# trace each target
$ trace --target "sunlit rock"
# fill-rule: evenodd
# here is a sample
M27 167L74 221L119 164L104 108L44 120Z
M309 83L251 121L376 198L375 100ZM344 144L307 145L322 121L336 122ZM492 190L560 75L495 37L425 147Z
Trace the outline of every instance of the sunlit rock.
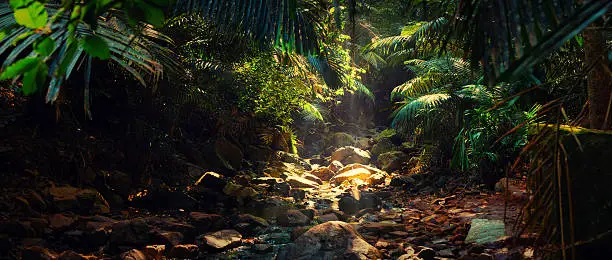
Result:
M319 184L311 180L302 177L296 176L291 176L287 177L286 182L293 188L316 188L320 185Z
M198 238L199 245L200 247L209 248L217 250L221 250L231 248L239 245L242 238L242 236L238 231L231 229L227 229L211 233L213 234L204 235Z
M345 146L334 151L331 157L331 161L335 160L339 161L344 164L358 163L363 164L367 164L370 162L371 156L369 152L360 149L355 147L349 146Z

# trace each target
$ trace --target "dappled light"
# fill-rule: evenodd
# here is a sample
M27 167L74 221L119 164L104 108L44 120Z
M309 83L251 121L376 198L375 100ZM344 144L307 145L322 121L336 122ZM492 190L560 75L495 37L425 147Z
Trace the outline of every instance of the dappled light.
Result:
M612 254L612 83L611 1L533 0L175 0L8 0L0 4L0 259L119 259L123 260L202 259L391 259L412 260L459 259L608 259Z

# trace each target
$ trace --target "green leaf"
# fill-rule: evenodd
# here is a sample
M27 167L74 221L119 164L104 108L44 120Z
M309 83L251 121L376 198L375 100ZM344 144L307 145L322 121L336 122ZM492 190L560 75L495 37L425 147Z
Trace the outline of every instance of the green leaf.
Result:
M31 70L24 73L23 83L22 89L23 93L27 96L36 93L38 89L40 89L45 83L47 77L48 71L48 66L42 60L38 60L35 68Z
M42 56L47 57L51 55L55 48L55 41L50 37L46 37L39 41L36 41L33 45L34 49L38 54Z
M110 58L110 50L108 45L106 41L99 37L95 35L89 35L83 39L81 44L86 53L93 57L99 58L103 60Z
M4 40L4 38L5 38L7 34L5 30L1 30L3 31L0 31L0 41Z
M32 0L10 0L10 5L13 10L20 9L18 8L23 8L27 6L34 1Z
M15 78L36 67L37 63L41 61L39 58L35 57L27 57L29 58L24 58L16 62L8 67L0 76L0 80L3 80Z
M46 24L48 19L48 15L47 11L42 3L38 2L34 2L27 7L14 10L14 16L17 23L26 27L33 29L38 29L44 27Z

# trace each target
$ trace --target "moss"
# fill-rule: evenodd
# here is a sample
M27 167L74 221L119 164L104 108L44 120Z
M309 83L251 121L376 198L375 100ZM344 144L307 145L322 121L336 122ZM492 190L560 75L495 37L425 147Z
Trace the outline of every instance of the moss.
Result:
M397 134L396 130L392 128L387 128L389 129L386 129L377 135L374 139L375 142L379 142L384 139L390 139L394 138Z

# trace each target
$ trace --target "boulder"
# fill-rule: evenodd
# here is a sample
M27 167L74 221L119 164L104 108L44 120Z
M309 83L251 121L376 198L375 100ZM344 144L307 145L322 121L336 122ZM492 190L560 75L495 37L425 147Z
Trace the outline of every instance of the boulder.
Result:
M355 140L352 135L349 134L344 132L337 132L332 134L327 138L326 145L328 147L333 147L337 148L347 146L351 146L355 144Z
M499 220L477 219L472 219L469 231L464 243L470 243L483 244L492 243L505 236L505 226L503 221Z
M215 250L222 250L231 248L239 245L242 238L242 236L238 231L231 229L227 229L225 230L221 230L207 235L203 235L198 238L199 244L200 247L209 248Z
M80 254L76 252L71 250L68 250L63 252L58 256L58 260L95 260L100 259L96 256L92 255L86 255Z
M225 224L222 216L218 214L210 214L198 212L192 212L188 215L192 225L196 227L197 231L200 233L205 233L211 231L218 230L223 228Z
M168 255L169 258L188 259L194 259L198 257L199 249L200 248L196 245L192 244L183 244L179 245L175 245L170 251Z
M182 243L184 239L184 235L180 232L174 231L163 231L159 232L156 232L156 241L169 247L171 247Z
M165 249L166 251L166 246L164 245L147 245L142 251L146 256L147 259L156 260L160 260L164 259Z
M319 222L322 223L328 222L331 221L339 221L339 220L336 214L330 213L318 217Z
M332 171L333 173L337 173L338 171L344 167L344 165L340 162L336 160L333 160L328 167L328 169Z
M359 209L359 201L354 198L351 196L345 196L340 199L338 203L339 207L340 210L346 214L351 215L356 214Z
M329 181L334 175L335 174L334 171L330 170L329 167L318 167L320 168L313 169L310 173L310 174L315 176L322 180L327 181Z
M57 211L75 211L89 214L108 213L110 212L109 205L99 192L94 189L81 189L70 186L66 186L62 187L52 187L47 190Z
M298 210L289 210L277 216L277 221L280 226L304 226L309 224L311 220L310 218L300 211Z
M263 232L269 225L269 224L265 219L248 214L242 214L231 217L230 222L233 228L240 232L242 234L246 236L253 236Z
M288 245L279 255L279 259L373 259L382 259L381 253L374 247L366 242L355 230L351 225L344 222L336 221L330 221L311 228L295 240L293 244Z
M21 259L43 260L48 260L57 259L58 255L54 252L49 249L38 246L32 246L26 248L22 250L21 255Z
M358 179L364 182L365 182L369 179L372 174L368 169L362 168L356 168L338 174L331 179L330 182L335 184L338 185L344 182L345 181L351 181L354 179Z
M286 182L293 188L311 188L315 189L318 188L319 184L311 180L304 178L296 176L291 176L287 177Z
M396 150L397 148L390 139L383 139L382 140L377 142L373 145L371 149L371 153L373 158L378 158L378 156L384 153Z
M146 255L141 251L136 249L132 249L121 254L120 257L121 260L147 260Z
M408 157L408 155L403 152L399 151L391 151L379 155L378 158L378 165L382 170L387 171L391 171L398 170L402 167L401 166L402 163L407 161Z
M66 214L61 214L57 213L59 214L53 214L48 217L49 225L49 227L55 230L63 230L68 228L73 225L76 221L76 218L72 216L64 215Z
M122 221L116 223L112 225L112 232L110 237L110 241L111 245L120 246L129 246L140 247L151 243L155 241L155 235L152 231L150 226L146 223L144 219L140 218L135 219Z
M227 182L223 176L217 173L213 172L205 172L195 183L195 185L198 186L214 189L219 191L224 188Z
M345 146L334 151L331 157L332 161L336 160L344 164L358 163L363 164L369 164L371 157L370 153L355 147L349 146Z

